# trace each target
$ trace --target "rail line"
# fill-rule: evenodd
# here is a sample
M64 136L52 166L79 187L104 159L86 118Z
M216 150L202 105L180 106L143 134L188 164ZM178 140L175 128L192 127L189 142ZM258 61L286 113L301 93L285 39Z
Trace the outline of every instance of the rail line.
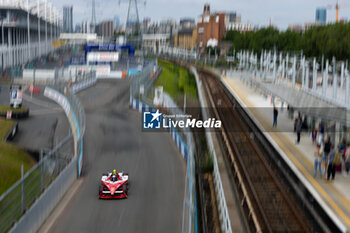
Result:
M244 214L251 232L312 232L314 229L309 221L309 217L305 215L305 211L302 210L287 185L279 179L279 174L268 158L269 154L259 142L251 125L250 119L243 112L244 110L226 93L222 84L219 79L209 72L202 70L198 70L199 76L203 82L206 93L210 103L213 108L212 113L216 118L222 121L223 130L221 132L221 137L226 149L227 161L229 162L234 182L238 192Z

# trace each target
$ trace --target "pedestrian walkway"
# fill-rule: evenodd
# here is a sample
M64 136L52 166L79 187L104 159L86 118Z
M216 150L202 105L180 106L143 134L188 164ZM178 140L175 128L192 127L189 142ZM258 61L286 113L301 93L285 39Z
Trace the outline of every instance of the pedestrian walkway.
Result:
M350 230L350 176L344 177L341 173L337 173L334 181L328 181L323 178L314 178L314 155L315 147L312 143L311 133L302 132L300 144L296 144L297 135L294 132L294 120L298 113L296 112L292 118L288 113L287 106L276 100L275 105L278 109L278 114L277 127L273 129L273 102L271 96L263 96L258 89L256 90L246 84L238 77L223 77L222 81L247 109L266 131L266 135L272 140L272 144L280 151L289 158L292 167L298 170L306 180L308 184L316 190L315 195L318 195L339 220L344 224L348 231Z

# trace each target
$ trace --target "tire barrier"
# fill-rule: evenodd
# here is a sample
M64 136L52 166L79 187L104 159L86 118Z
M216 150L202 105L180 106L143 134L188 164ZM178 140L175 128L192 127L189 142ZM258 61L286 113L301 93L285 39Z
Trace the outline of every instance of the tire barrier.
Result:
M11 116L10 120L11 119L21 119L28 118L29 116L29 109L27 108L22 111L17 111L19 110L12 111ZM7 115L7 111L1 111L0 113L0 117L5 117L6 119ZM9 111L11 111L10 109Z

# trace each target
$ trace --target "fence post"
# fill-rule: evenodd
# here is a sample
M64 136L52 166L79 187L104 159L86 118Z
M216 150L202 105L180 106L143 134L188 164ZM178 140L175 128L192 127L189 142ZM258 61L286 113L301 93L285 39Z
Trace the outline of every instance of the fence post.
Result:
M44 186L44 169L43 154L43 149L40 149L40 161L39 161L41 164L41 189L42 193L45 187Z
M296 78L296 56L294 56L293 60L292 75L292 88L296 87L295 86Z
M316 87L317 73L316 62L316 58L314 58L313 61L313 81L312 90L315 91L316 91Z
M329 66L329 62L327 58L326 63L326 68L324 72L322 84L322 94L326 96L326 93L328 84L328 80Z
M345 102L348 108L349 106L349 94L350 88L349 75L347 70L345 70L345 83L346 87L345 91L346 89L345 94Z
M22 213L26 212L25 211L25 205L24 196L25 198L24 194L25 196L24 189L24 171L23 162L21 165L21 190L22 196L21 194L21 199Z
M341 88L343 88L344 84L344 62L341 62Z
M306 63L306 67L305 82L305 86L306 90L309 90L309 73L310 71L308 63Z

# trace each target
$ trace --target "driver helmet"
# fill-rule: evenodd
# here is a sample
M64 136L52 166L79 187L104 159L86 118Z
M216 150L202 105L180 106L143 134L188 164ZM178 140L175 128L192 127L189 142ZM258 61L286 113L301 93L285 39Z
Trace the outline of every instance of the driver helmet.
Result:
M117 173L116 174L116 169L114 169L112 173L112 175L116 175Z

